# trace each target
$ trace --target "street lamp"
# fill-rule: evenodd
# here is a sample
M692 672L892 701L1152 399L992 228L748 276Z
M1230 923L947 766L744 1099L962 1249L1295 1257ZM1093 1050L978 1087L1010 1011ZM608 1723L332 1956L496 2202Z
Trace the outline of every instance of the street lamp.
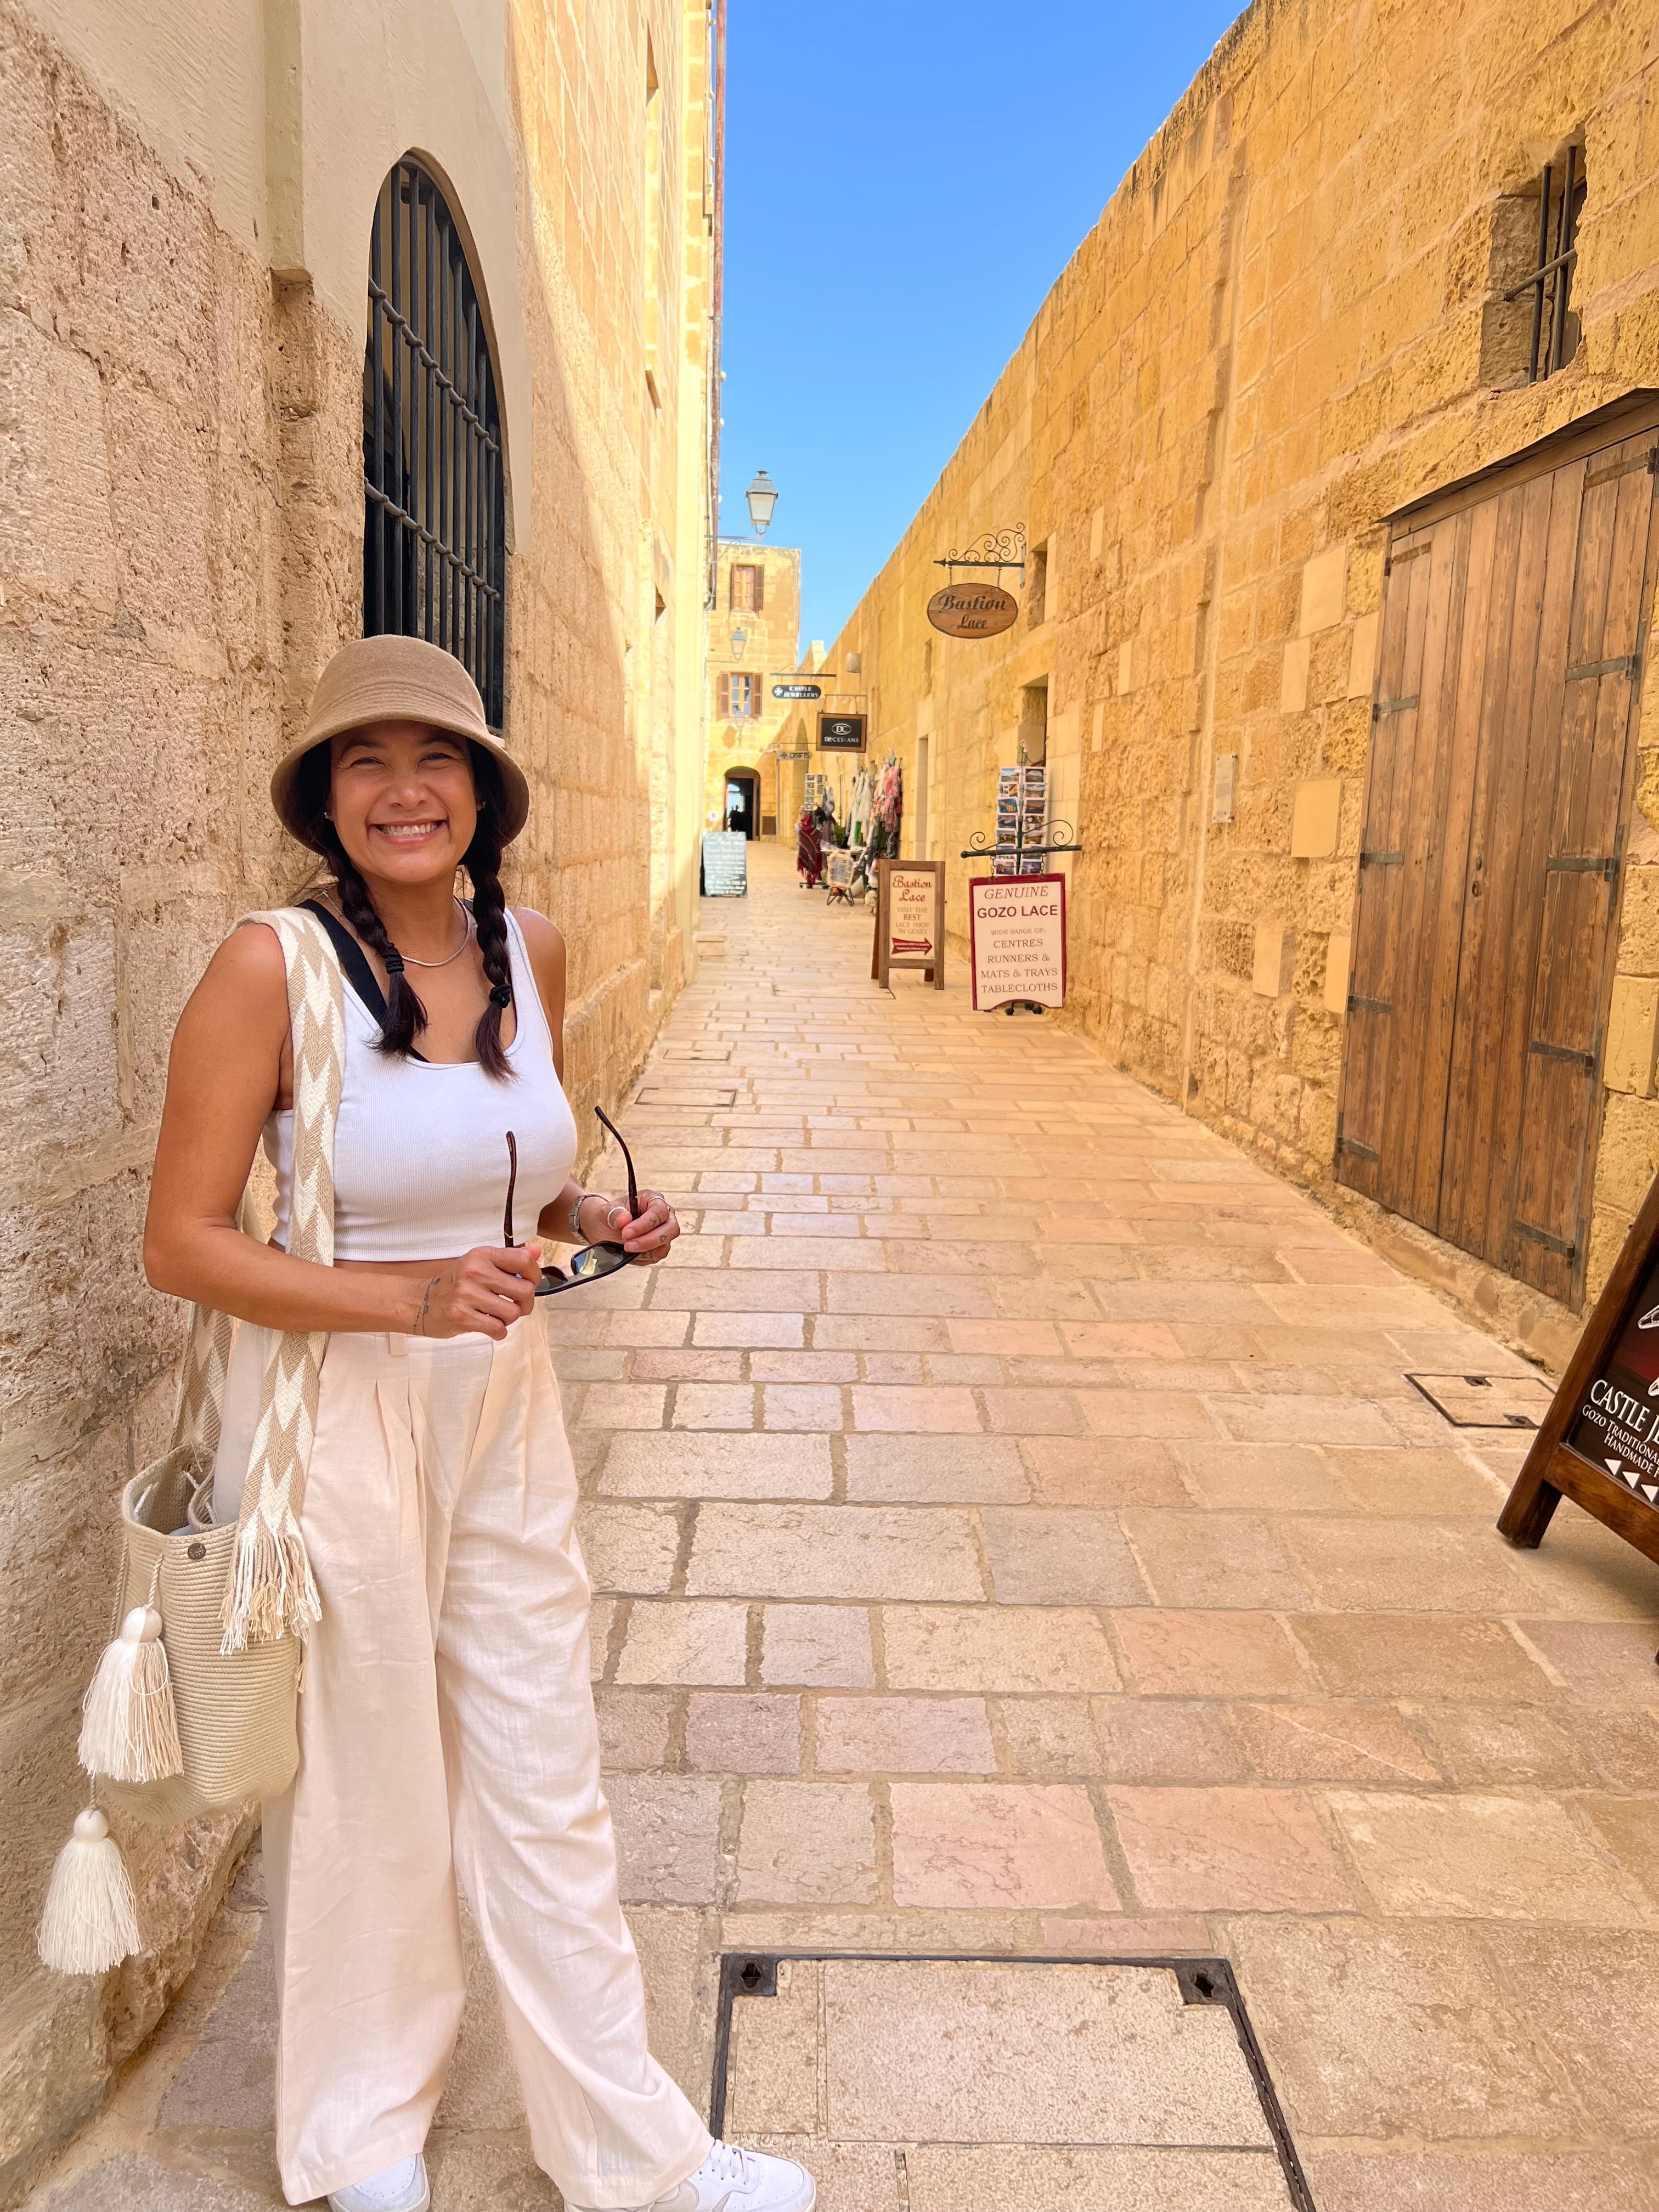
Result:
M739 626L730 634L730 647L733 659L741 659L746 648L747 635Z
M778 496L777 490L764 469L759 471L745 494L751 525L758 535L763 535L769 527Z

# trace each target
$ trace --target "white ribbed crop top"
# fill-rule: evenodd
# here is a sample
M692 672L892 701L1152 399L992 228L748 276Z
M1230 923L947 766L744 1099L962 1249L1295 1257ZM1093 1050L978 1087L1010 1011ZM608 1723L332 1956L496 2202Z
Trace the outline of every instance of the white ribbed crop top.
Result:
M534 1234L538 1214L562 1191L574 1163L578 1141L574 1118L554 1066L550 1034L518 924L509 911L507 917L516 1028L506 1054L515 1079L493 1081L476 1062L446 1064L398 1060L378 1051L379 1025L347 981L343 992L346 1051L334 1152L335 1256L339 1261L382 1261L457 1256L476 1247L499 1247L509 1170L506 1133L514 1132L520 1156L514 1227L520 1240ZM263 1140L279 1185L275 1242L286 1245L292 1165L293 1115L291 1109L270 1115Z

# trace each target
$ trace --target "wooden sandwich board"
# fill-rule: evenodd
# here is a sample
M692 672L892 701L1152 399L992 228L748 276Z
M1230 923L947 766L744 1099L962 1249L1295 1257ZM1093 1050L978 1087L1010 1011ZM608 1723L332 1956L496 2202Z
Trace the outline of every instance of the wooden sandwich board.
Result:
M1562 1496L1568 1497L1644 1554L1659 1564L1659 1180L1656 1176L1601 1293L1498 1522L1498 1530L1515 1545L1534 1549L1540 1544Z
M945 915L945 861L884 858L878 860L877 912L872 975L883 988L889 988L889 975L892 969L922 969L938 990L944 990Z

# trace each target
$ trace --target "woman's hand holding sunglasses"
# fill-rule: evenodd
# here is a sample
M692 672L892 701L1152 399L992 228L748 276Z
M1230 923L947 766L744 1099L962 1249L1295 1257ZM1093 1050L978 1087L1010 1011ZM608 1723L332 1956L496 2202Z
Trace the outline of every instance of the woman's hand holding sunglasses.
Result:
M568 1269L543 1265L533 1295L544 1297L599 1279L627 1265L656 1265L681 1231L675 1212L662 1193L638 1189L632 1158L624 1139L602 1108L595 1108L598 1119L617 1144L627 1170L629 1194L626 1204L590 1192L577 1200L574 1224L579 1237L590 1235L582 1220L583 1209L598 1195L605 1211L601 1234L573 1255ZM514 1206L518 1170L518 1148L514 1132L506 1132L509 1172L502 1232L507 1247L518 1249L514 1240Z
M511 1325L532 1311L542 1270L541 1243L533 1238L525 1244L504 1249L475 1248L434 1275L422 1285L409 1334L433 1338L447 1338L478 1331L498 1340L505 1338Z
M665 1255L672 1242L682 1231L672 1206L660 1192L642 1189L637 1193L637 1212L630 1218L628 1205L621 1201L609 1202L604 1238L621 1243L632 1264L647 1266L659 1263Z

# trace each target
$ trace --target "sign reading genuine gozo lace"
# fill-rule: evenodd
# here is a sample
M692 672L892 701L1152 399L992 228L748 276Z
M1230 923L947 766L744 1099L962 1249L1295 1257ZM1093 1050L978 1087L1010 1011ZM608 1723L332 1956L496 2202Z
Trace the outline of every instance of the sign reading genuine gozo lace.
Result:
M1064 1003L1066 983L1066 880L1060 874L972 878L969 886L974 1009L985 1010L1013 1002L1056 1008Z

